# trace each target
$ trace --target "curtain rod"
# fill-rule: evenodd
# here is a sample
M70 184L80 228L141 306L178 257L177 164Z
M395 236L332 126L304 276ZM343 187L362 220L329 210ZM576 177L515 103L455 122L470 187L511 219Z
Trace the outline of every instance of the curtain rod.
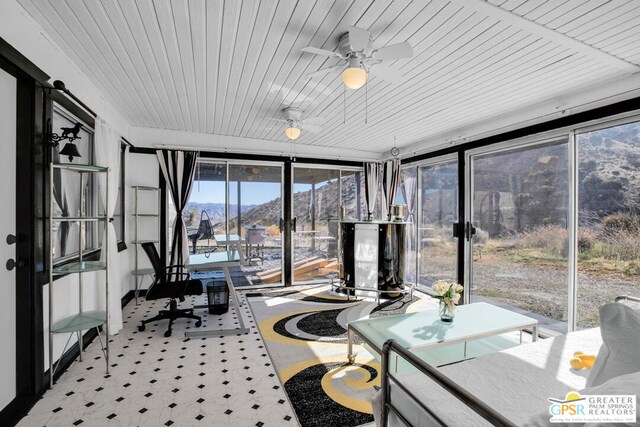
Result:
M60 91L67 95L69 97L95 118L95 117L99 116L94 111L83 102L69 90L66 87L64 83L60 80L55 80L50 88ZM123 136L121 136L121 140L125 142L130 148L135 146Z

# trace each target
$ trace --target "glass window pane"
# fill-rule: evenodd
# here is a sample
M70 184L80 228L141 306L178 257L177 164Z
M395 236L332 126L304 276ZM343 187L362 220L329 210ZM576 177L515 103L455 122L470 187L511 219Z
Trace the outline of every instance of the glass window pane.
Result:
M242 274L250 284L274 284L282 282L282 241L280 227L280 220L282 216L282 166L248 164L229 164L229 225L230 233L240 235L245 241L245 254L250 260L249 264L241 268Z
M517 310L524 310L539 319L541 327L566 333L568 290L568 235L567 231L568 181L568 140L563 138L555 142L475 157L473 163L473 224L477 230L474 238L471 301L486 301Z
M116 204L113 217L113 223L116 234L116 239L118 243L124 241L124 209L123 198L125 169L126 146L121 147L120 160L120 172L118 178L118 193L116 199Z
M54 196L52 202L54 216L88 216L100 213L96 188L97 182L93 174L83 174L82 181L79 173L65 170L55 169L54 174L53 190ZM53 229L53 253L54 261L71 258L78 255L80 246L85 251L97 248L98 241L101 237L103 225L95 222L77 223L56 221L52 223ZM93 134L88 127L83 126L78 133L79 138L73 142L77 147L80 157L73 157L73 163L94 164ZM59 135L62 127L73 127L79 120L55 104L52 123L53 132ZM70 159L59 154L69 141L61 141L59 145L53 148L53 162L58 163L71 163ZM84 232L84 240L80 241L80 227Z
M225 191L226 173L226 164L201 162L197 169L190 198L183 213L183 218L185 222L191 252L198 251L209 251L215 244L212 240L212 234L226 234L226 195ZM169 205L173 205L172 200Z
M296 221L296 230L293 237L294 245L294 282L322 281L326 282L328 277L336 278L338 274L338 211L340 196L339 188L340 170L335 169L303 168L295 167L293 173L294 177L293 194L293 210Z
M362 171L342 171L342 187L341 204L345 209L345 219L363 219L363 214L366 210L364 199L363 186L364 176Z
M577 135L578 157L578 271L577 294L577 328L587 328L599 325L599 307L621 295L640 296L640 175L640 121Z
M406 242L405 273L404 281L410 283L416 283L416 258L418 252L416 248L417 208L416 209L417 189L417 167L401 168L399 186L396 198L396 204L403 205L407 207L404 220L410 223L407 227L406 232Z
M436 280L457 281L457 239L453 237L452 224L458 221L458 169L457 160L448 162L425 166L419 168L421 194L420 219L418 233L418 241L420 258L419 271L420 275L419 284L430 288Z

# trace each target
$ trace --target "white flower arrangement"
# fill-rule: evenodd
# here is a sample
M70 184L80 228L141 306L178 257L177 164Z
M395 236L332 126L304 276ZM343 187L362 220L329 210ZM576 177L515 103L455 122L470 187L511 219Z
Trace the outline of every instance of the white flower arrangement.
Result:
M442 280L438 280L432 287L436 294L432 295L433 298L438 299L447 306L450 311L454 311L454 307L460 301L461 293L464 289L462 285L455 283L449 283Z

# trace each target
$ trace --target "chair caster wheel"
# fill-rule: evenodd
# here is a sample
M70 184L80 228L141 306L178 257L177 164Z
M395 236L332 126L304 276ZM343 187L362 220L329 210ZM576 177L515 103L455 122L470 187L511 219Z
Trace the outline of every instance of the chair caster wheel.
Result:
M171 330L167 330L166 332L165 330L164 337L170 337L172 335L172 331Z
M202 323L199 319L195 324L196 327L201 327Z
M142 332L145 331L145 325L143 324L138 326L138 331Z

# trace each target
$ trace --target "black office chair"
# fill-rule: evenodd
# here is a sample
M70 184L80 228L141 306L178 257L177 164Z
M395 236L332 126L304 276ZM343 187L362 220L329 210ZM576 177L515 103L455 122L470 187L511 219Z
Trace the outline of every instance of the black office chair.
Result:
M153 282L147 291L146 296L146 300L153 300L165 298L169 298L168 306L170 310L160 310L159 314L149 319L144 320L138 327L138 331L144 331L147 323L153 322L164 319L169 319L168 329L164 334L165 338L171 336L172 332L172 326L175 319L180 318L188 318L197 320L195 326L200 327L202 323L200 317L193 314L193 309L178 309L176 298L183 302L185 295L200 295L203 291L203 287L200 280L191 280L189 274L184 271L184 266L172 266L164 267L155 245L149 242L141 245L145 251L150 260L155 273Z

